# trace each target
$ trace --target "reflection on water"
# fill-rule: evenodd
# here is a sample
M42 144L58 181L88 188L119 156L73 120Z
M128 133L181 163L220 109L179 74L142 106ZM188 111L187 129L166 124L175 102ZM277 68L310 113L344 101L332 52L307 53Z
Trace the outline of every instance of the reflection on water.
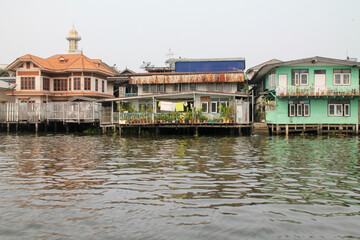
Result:
M322 238L327 239L360 238L360 195L359 172L360 168L359 139L354 137L197 137L124 138L104 136L52 135L39 136L2 134L0 146L0 239L233 239L295 239Z

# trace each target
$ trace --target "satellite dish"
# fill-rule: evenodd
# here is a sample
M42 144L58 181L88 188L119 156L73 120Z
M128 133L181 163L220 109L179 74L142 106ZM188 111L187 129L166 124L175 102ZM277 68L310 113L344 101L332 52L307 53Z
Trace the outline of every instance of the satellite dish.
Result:
M144 68L150 67L148 66L152 63L150 62L143 62L143 64L139 67L142 69L146 69Z

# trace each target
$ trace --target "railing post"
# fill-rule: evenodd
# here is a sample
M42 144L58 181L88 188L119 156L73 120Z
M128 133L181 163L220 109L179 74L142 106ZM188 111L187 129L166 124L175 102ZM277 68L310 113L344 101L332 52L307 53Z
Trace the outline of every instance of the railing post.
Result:
M111 124L113 124L113 101L111 101Z

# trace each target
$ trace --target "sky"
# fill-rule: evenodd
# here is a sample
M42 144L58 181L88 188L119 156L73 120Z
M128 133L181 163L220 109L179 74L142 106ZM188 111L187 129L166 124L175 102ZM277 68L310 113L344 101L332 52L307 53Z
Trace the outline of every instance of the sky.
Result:
M284 61L316 56L344 59L348 56L360 59L360 0L186 0L60 0L0 0L1 8L0 19L1 39L0 64L8 64L27 53L44 58L63 53L68 49L68 42L65 38L74 25L82 39L79 43L79 47L88 58L99 59L111 66L115 64L119 70L130 69L136 72L142 72L141 65L143 61L150 62L156 66L165 66L169 50L173 53L172 57L191 58L225 58L242 57L246 59L246 69L274 58Z

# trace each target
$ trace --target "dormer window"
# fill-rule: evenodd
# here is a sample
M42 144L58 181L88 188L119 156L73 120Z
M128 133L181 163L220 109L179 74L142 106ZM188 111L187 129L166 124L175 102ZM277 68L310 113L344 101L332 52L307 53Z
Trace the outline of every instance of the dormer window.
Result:
M63 57L62 56L57 59L62 63L66 62L67 60Z

